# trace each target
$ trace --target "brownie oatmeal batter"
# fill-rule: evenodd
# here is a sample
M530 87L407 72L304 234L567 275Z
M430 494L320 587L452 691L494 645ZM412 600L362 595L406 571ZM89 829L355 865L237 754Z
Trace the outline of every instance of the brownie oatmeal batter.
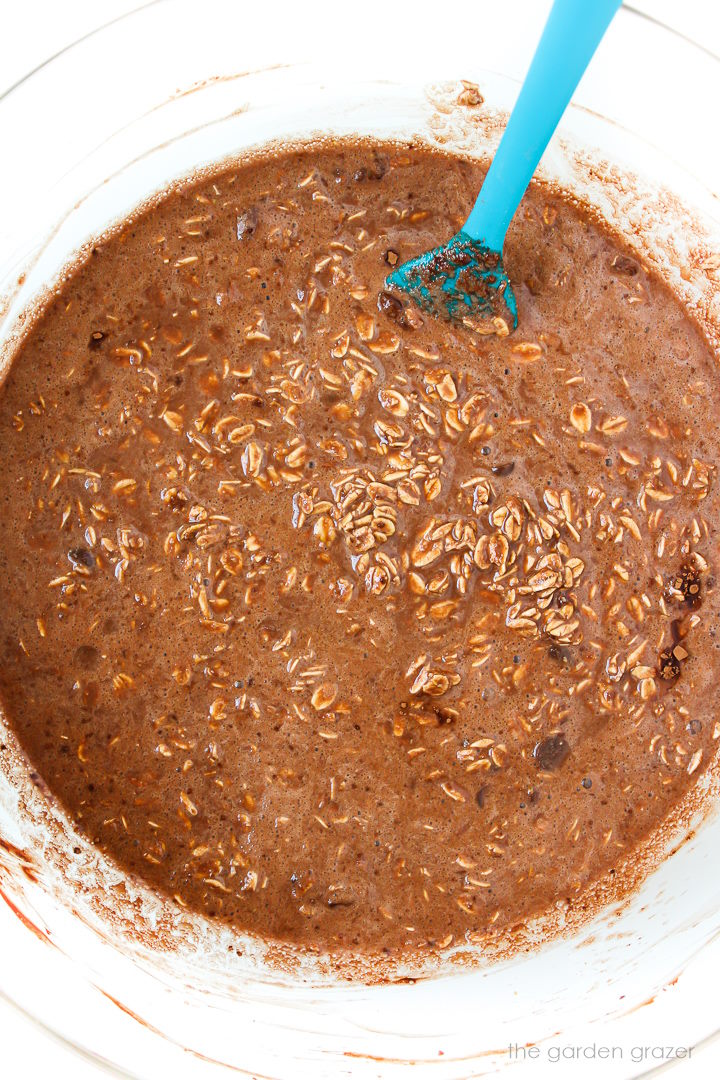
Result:
M99 245L56 295L17 356L0 399L2 699L11 723L38 771L91 841L180 905L269 938L363 953L475 942L582 895L636 851L703 772L714 754L719 707L716 462L720 459L713 354L678 300L600 225L557 194L532 186L508 235L506 264L519 301L519 328L511 335L501 320L486 334L434 320L383 291L388 268L447 239L463 222L482 180L480 166L425 149L342 143L250 161L173 194Z

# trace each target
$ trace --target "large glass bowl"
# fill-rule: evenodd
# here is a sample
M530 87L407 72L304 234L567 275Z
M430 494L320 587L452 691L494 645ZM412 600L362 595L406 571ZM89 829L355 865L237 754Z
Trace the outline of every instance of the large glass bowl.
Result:
M451 960L424 973L388 971L392 984L342 983L330 965L296 956L273 965L261 945L177 915L137 884L131 883L72 830L0 722L0 994L81 1053L122 1074L143 1077L259 1076L304 1078L433 1076L445 1080L513 1069L513 1076L538 1075L539 1060L555 1075L608 1075L608 1046L614 1076L638 1076L662 1064L667 1049L711 1042L717 1022L714 991L720 952L720 882L715 868L720 836L716 772L663 833L648 856L652 871L637 892L535 951L469 967ZM76 43L0 99L4 167L0 172L0 358L6 367L33 313L85 243L175 179L258 145L336 134L367 134L425 141L485 157L492 153L538 36L547 5L521 0L494 4L462 0L447 8L369 2L352 9L328 3L253 5L208 0L198 3L153 3ZM716 294L720 271L719 155L711 130L715 104L720 98L720 63L702 50L637 14L621 10L543 163L543 176L570 188L628 235L640 254L668 277L717 344L720 307ZM460 79L479 84L485 103L463 106ZM567 1049L594 1047L596 1054L579 1062Z

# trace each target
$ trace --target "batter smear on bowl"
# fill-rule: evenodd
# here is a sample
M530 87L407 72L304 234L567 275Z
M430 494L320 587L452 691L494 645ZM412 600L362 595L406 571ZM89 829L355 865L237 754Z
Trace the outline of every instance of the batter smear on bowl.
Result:
M561 196L533 184L508 235L505 262L519 302L519 329L511 335L500 319L485 334L428 317L384 290L387 269L443 241L462 223L482 180L481 166L424 148L358 143L324 145L251 160L172 194L101 242L58 291L16 356L0 400L2 698L8 717L37 770L90 840L178 904L263 936L327 950L400 951L480 941L567 901L574 905L640 849L712 761L718 734L717 541L715 358L699 329L670 290L598 222Z

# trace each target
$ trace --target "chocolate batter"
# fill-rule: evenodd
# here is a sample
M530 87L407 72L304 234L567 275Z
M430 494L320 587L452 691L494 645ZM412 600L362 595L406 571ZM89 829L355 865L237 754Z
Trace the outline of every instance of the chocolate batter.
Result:
M717 460L714 355L676 297L601 226L566 200L533 185L508 235L506 264L519 301L520 327L511 335L500 319L488 334L434 320L383 291L388 268L448 238L463 221L482 180L479 166L425 149L349 143L282 154L241 165L175 193L98 245L55 296L15 360L0 400L0 487L5 523L0 551L1 691L8 717L40 774L93 842L178 904L262 935L328 950L395 951L476 941L566 900L581 905L585 890L638 850L712 760L718 733Z

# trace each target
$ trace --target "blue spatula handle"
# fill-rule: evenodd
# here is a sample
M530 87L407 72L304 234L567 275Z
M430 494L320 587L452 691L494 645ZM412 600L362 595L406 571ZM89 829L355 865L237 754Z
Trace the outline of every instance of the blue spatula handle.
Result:
M493 251L501 253L506 231L547 145L568 103L608 26L620 5L622 0L555 0L527 75L501 141L476 202L463 229L471 238Z

